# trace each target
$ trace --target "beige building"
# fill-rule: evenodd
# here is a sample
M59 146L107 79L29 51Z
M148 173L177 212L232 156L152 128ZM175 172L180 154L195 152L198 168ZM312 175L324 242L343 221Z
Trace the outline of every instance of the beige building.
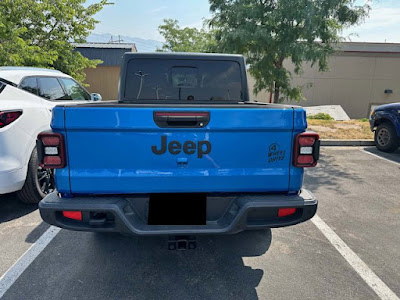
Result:
M293 84L303 86L303 92L307 100L298 103L303 106L328 105L341 105L351 118L361 118L368 117L371 109L375 105L394 102L400 102L400 44L374 43L341 43L339 51L330 58L329 63L330 71L322 73L306 64L302 76L293 76ZM126 52L137 52L135 45L129 44L106 44L89 43L85 44L76 44L77 50L90 59L100 59L104 62L95 69L86 69L87 76L86 81L90 86L88 91L100 93L104 100L112 100L117 98L120 67L122 55ZM252 100L268 102L270 98L269 92L263 92L253 96L252 89L255 80L249 76L249 88ZM293 70L291 64L287 63L286 68Z
M307 100L298 103L303 106L328 105L341 105L351 118L364 118L369 116L370 111L373 106L386 103L400 102L400 44L374 43L342 43L339 51L330 58L329 63L330 71L322 73L306 64L302 76L293 76L293 84L303 86L303 93ZM265 102L269 101L271 95L267 92L263 92L256 96L252 95L252 99ZM249 87L251 90L255 80L249 78ZM294 70L290 63L286 64L288 69ZM313 86L307 88L308 83Z
M80 52L84 56L90 59L99 59L104 62L95 68L85 70L86 76L85 83L89 84L88 90L92 93L100 93L104 100L115 100L118 96L118 90L120 71L120 66L122 61L122 57L125 52L138 52L134 44L118 43L87 43L83 44L75 44L76 50Z

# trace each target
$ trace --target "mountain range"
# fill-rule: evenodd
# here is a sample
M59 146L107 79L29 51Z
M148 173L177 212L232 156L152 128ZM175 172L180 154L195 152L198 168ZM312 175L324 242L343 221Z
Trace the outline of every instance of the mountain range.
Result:
M124 36L116 36L108 33L102 34L93 33L87 38L87 42L100 43L107 43L112 41L116 43L119 39L121 43L135 43L138 52L155 52L157 48L161 48L163 44L162 42L150 39L144 39L136 37Z

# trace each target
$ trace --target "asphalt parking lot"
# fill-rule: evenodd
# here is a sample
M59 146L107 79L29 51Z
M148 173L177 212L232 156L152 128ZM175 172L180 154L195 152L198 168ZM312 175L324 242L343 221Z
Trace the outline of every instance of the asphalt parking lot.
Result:
M165 237L142 238L66 231L61 229L19 276L11 276L20 262L29 259L30 252L25 253L50 227L42 222L36 207L19 204L13 195L0 196L0 277L0 296L4 293L3 299L220 299L398 299L400 290L400 150L392 154L382 154L373 147L359 148L325 147L321 149L322 157L317 168L307 170L304 186L312 191L319 200L317 219L293 227L263 231L246 232L231 236L213 237L198 237L198 249L185 251L168 251ZM318 220L327 226L343 244L328 239ZM358 268L348 249L368 267ZM382 283L371 287L371 276ZM10 285L10 278L16 281Z

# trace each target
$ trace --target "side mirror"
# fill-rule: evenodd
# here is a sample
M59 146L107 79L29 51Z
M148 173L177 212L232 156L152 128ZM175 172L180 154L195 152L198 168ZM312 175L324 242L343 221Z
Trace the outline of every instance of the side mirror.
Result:
M94 101L102 101L102 96L100 94L96 93L92 93L91 96L91 100Z

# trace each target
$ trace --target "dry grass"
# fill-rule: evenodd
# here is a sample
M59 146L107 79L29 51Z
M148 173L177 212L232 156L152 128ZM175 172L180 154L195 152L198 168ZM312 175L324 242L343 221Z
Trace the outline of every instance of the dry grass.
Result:
M370 129L369 122L363 122L359 120L342 121L320 120L314 120L308 119L308 129L319 133L321 139L373 139L373 134Z

